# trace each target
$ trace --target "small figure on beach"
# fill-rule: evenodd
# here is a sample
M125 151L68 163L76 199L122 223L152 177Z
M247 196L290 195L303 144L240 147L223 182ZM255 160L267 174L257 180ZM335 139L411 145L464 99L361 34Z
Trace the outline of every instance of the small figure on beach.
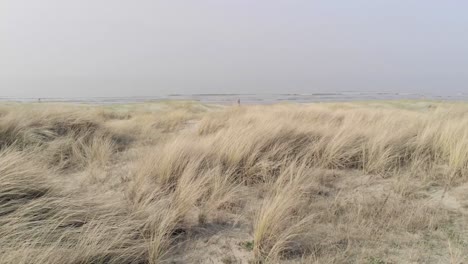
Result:
M239 107L240 105L240 99L241 98L237 99L237 103Z

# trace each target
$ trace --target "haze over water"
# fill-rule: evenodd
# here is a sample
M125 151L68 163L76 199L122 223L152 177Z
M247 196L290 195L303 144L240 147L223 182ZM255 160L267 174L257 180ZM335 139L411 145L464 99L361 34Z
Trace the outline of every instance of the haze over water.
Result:
M52 0L3 0L0 5L0 96L5 100L36 100L40 98L79 101L129 101L168 98L185 98L204 101L231 101L229 96L207 96L207 94L243 94L244 101L294 101L419 98L464 99L468 81L468 1L409 1L405 0L383 1L368 0L350 1L305 1L246 0L226 1L205 0L197 1L158 1L90 0L74 1ZM176 94L184 96L167 96Z

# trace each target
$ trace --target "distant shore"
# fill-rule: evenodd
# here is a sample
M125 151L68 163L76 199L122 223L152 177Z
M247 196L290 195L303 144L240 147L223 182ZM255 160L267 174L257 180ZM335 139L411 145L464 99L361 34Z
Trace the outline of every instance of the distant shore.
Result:
M468 101L468 93L464 93L447 95L422 94L412 93L397 93L375 92L339 92L335 93L322 93L300 94L173 94L162 96L141 96L119 97L23 97L0 97L0 102L56 102L94 104L120 104L131 103L154 102L170 100L182 100L197 101L202 103L225 104L236 103L238 99L243 104L271 104L285 102L307 103L312 102L338 102L361 101L384 100L431 100L454 101Z

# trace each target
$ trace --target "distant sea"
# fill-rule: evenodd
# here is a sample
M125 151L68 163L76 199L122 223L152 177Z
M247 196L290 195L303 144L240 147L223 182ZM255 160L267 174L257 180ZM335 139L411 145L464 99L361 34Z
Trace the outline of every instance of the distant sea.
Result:
M238 98L242 104L270 104L284 102L309 103L310 102L332 102L355 101L382 100L435 100L458 101L468 101L468 93L462 93L451 95L429 95L410 93L370 92L341 92L337 93L323 93L301 94L174 94L162 96L115 97L95 97L51 98L44 97L38 98L0 97L0 102L60 102L90 104L122 104L133 103L154 102L172 100L185 100L198 101L203 103L222 104L230 104L237 103Z

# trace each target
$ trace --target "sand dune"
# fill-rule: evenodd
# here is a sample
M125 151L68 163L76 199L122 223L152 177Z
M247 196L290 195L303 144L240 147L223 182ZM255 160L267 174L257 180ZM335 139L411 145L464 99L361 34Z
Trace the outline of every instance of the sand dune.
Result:
M36 104L4 103L0 108L0 263L354 263L465 263L468 259L468 108L466 104L411 101L352 103L285 104L255 106L221 106L182 102L95 106L48 103Z

